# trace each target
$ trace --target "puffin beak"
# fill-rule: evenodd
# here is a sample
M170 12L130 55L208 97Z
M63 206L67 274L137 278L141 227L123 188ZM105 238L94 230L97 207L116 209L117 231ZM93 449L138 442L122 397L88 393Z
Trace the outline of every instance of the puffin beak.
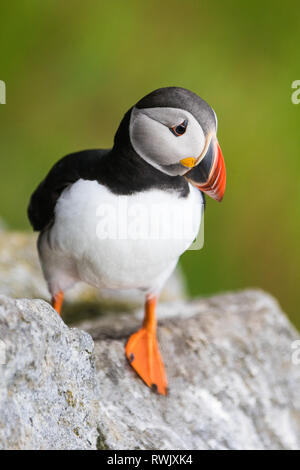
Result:
M180 163L184 166L188 168L192 168L194 167L196 163L196 159L192 157L188 157L190 158L187 158L180 160Z
M209 144L205 155L201 157L200 162L184 175L189 182L214 199L220 202L224 196L226 183L226 173L225 164L221 149L216 137L213 136Z

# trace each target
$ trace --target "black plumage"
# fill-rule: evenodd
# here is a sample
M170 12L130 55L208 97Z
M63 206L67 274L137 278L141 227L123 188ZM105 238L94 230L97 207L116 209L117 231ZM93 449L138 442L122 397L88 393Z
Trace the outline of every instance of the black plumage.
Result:
M171 176L158 170L141 158L135 151L131 143L129 133L129 126L132 107L125 115L116 133L113 148L106 150L97 149L77 152L66 156L56 163L32 195L28 209L28 217L35 231L42 231L54 221L56 203L63 190L80 179L96 181L110 189L114 193L120 195L127 195L153 188L175 191L181 197L186 197L189 193L189 185L183 176ZM161 107L176 107L184 109L192 113L197 120L201 122L205 132L208 128L210 119L214 119L213 112L209 105L197 95L187 90L177 87L170 87L156 90L143 98L136 104L136 108ZM203 200L205 202L204 194L202 194Z
M120 195L127 195L154 188L177 192L180 197L186 197L189 192L188 182L181 176L170 176L161 172L140 158L131 145L129 134L129 122L131 109L125 115L116 134L113 148L109 150L87 150L71 154L66 156L56 163L32 195L28 209L28 217L35 231L41 231L48 227L54 220L56 202L65 188L74 183L80 179L96 181L105 186L114 193Z

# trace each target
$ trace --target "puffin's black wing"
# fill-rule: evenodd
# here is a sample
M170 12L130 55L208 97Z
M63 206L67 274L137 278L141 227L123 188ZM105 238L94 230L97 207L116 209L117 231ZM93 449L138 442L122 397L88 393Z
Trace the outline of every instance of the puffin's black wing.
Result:
M69 185L74 183L80 179L93 180L97 180L99 164L101 157L109 152L109 150L87 150L67 155L55 164L46 177L40 184L31 197L30 203L28 209L28 217L35 231L42 231L54 220L54 210L58 199L64 189Z

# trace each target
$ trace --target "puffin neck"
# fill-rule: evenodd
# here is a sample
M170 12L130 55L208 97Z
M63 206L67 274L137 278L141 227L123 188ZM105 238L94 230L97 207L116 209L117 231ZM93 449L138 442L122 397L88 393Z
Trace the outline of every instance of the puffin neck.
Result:
M132 108L125 114L116 133L112 150L101 158L101 182L109 187L110 190L118 194L130 194L151 189L159 189L177 192L180 197L186 197L189 193L189 186L185 179L181 176L170 176L158 170L141 158L134 149L130 141L129 130L130 117Z

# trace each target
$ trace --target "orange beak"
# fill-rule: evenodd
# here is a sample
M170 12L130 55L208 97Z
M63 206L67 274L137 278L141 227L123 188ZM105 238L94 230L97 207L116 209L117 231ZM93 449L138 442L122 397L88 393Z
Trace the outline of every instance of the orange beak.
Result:
M213 137L208 147L206 154L200 161L201 162L185 174L185 178L192 184L205 193L214 199L220 202L223 198L225 192L226 182L226 173L225 164L221 149L215 136Z

